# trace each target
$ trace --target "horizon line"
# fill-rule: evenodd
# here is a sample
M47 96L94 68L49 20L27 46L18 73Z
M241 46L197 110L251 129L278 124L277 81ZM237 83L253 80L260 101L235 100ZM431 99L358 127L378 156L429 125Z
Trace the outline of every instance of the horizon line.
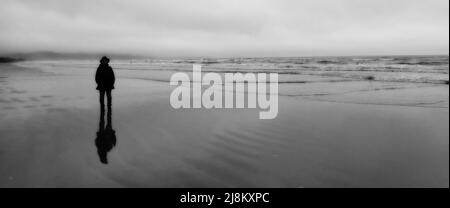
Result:
M141 59L164 58L299 58L322 57L365 57L396 56L449 56L449 53L445 54L389 54L371 54L349 55L282 55L272 55L274 56L261 55L263 56L253 55L231 56L227 55L220 56L204 55L195 55L191 56L181 55L145 55L137 53L121 53L89 52L66 52L44 51L38 51L34 52L12 52L4 53L0 52L0 57L10 58L39 59L64 59L68 58L79 59L90 59L84 56L107 56L114 57L117 59L134 59L132 58Z

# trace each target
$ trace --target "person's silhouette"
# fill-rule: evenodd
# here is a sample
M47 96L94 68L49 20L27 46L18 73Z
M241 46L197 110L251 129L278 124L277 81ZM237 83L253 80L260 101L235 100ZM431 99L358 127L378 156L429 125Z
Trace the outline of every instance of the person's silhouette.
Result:
M100 96L100 113L99 128L95 142L100 160L102 163L107 164L108 162L107 157L107 153L112 150L115 145L117 140L116 138L115 131L112 127L112 102L111 104L112 98L111 91L114 87L115 77L112 68L108 64L110 60L106 57L101 57L100 64L97 70L95 78L97 85L97 90L99 90ZM104 116L105 112L104 99L105 93L107 97L108 114L107 112L107 123L105 128Z
M100 98L100 102L103 112L104 110L104 99L106 93L107 99L107 104L110 109L111 105L111 91L114 89L115 77L113 70L109 65L109 61L111 60L105 56L103 56L100 61L100 64L97 69L95 77L95 80L97 84L97 88L95 89L99 90Z
M112 127L111 117L112 115L111 109L112 108L108 107L107 120L106 129L105 127L104 116L104 112L105 111L101 110L100 115L99 128L95 142L100 160L102 163L107 164L108 162L107 157L107 153L112 150L114 146L116 146L117 139L116 138L115 131Z

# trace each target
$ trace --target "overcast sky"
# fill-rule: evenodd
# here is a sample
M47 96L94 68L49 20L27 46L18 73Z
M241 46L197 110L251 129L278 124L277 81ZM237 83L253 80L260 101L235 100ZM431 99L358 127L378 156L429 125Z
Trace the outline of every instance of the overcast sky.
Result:
M0 52L26 52L37 51L130 53L154 56L292 56L345 55L449 54L449 0L189 0L0 0Z

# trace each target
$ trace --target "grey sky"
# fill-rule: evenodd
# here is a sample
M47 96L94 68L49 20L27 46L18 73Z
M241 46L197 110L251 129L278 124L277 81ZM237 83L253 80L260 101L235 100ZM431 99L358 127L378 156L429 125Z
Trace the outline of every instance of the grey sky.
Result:
M449 54L449 0L190 0L8 0L0 0L0 52L28 52L35 51L131 53L155 56L298 56L323 55L378 55L401 54Z

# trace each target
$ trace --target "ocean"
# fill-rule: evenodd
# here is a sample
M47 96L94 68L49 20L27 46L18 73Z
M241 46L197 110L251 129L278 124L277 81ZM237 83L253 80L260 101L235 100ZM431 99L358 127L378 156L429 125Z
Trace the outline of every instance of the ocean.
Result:
M192 71L192 64L201 64L204 72L224 72L235 73L239 72L244 73L250 72L259 73L278 73L280 76L280 84L315 82L327 82L365 80L395 82L423 83L442 84L448 84L449 78L449 56L357 56L353 57L272 57L250 58L183 58L165 59L157 58L124 60L122 59L116 60L112 59L111 64L115 70L138 70L164 72ZM62 66L68 68L78 68L91 69L96 68L99 60L53 60L51 61L33 61L20 63L23 65L39 65L48 67L57 66ZM303 75L312 76L316 76L321 79L315 80L305 80ZM153 79L161 81L160 77L154 74Z

